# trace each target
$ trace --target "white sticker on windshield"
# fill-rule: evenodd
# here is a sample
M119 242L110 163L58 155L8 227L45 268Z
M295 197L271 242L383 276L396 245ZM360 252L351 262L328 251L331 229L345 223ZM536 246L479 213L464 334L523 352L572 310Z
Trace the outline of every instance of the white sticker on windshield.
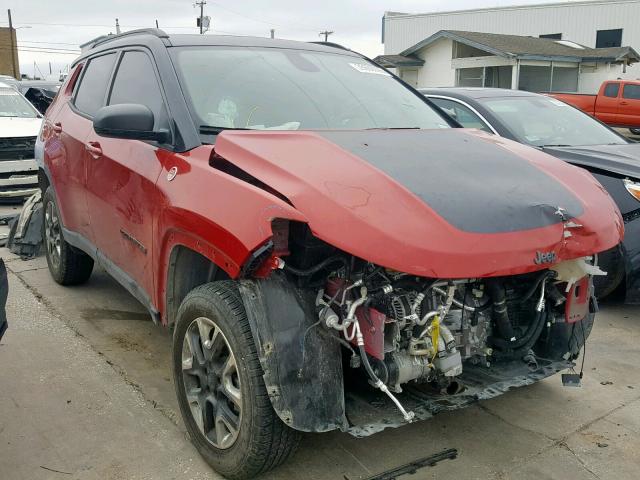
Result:
M568 107L569 105L559 100L552 98L550 98L550 102L558 106L564 107Z
M376 74L378 75L391 76L388 72L380 68L370 64L362 63L349 63L350 66L356 70L362 73Z

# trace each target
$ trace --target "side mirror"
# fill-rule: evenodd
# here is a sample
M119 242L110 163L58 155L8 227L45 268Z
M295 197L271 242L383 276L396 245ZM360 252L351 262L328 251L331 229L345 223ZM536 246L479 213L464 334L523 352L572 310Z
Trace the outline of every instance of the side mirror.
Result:
M101 136L115 138L143 140L152 140L160 142L165 142L169 136L167 130L153 131L154 121L154 113L147 107L140 104L118 104L100 108L97 112L93 120L93 127L95 132Z

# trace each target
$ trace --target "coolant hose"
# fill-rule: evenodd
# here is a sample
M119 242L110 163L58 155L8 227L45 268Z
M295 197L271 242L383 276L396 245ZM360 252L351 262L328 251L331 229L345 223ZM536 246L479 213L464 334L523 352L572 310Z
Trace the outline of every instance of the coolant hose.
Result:
M535 325L535 328L531 329L531 334L523 337L516 343L525 342L520 345L509 345L505 350L500 352L499 355L501 355L512 358L520 358L527 355L540 336L546 322L546 313L544 312L538 312L535 320L532 325Z
M506 295L502 282L496 279L490 278L486 282L488 293L493 302L493 310L495 322L501 337L508 343L515 339L515 333L508 314L506 302Z
M536 316L530 324L522 337L514 341L504 340L506 339L492 337L491 340L492 345L504 350L514 350L529 344L533 345L538 338L541 332L545 322L545 316L544 312L536 312Z
M348 260L344 257L340 255L336 255L326 259L318 264L314 266L307 269L300 269L293 267L286 263L285 262L284 269L289 272L299 276L310 276L326 267L331 264L339 262L342 263L347 271L347 276L348 278L349 264Z

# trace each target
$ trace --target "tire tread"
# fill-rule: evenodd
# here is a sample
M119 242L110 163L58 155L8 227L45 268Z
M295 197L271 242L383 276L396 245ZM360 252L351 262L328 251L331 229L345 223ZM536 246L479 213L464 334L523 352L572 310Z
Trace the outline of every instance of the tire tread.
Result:
M246 348L243 353L242 360L253 383L258 386L258 392L253 398L253 415L251 419L253 430L257 433L251 440L243 462L234 470L220 471L227 477L233 479L249 478L266 472L280 465L292 455L298 447L301 435L298 431L291 429L279 418L273 409L264 384L262 369L249 323L237 285L234 281L224 280L201 285L188 294L183 303L197 299L208 301L215 297L226 304L234 318L236 333L242 338L242 342Z

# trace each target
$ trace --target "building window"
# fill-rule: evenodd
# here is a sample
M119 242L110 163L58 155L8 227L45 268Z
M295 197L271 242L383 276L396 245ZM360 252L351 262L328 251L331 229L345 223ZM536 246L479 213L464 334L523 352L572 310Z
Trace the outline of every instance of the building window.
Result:
M483 87L506 88L511 88L512 74L512 66L489 66L485 67L462 68L456 70L456 86L465 87Z
M539 38L549 39L558 40L562 40L562 33L555 33L551 34L543 34L539 35Z
M577 67L559 67L554 65L544 66L521 65L520 69L519 78L519 89L534 92L560 91L567 92L576 92L578 87L578 78L579 72Z
M601 30L597 31L596 48L620 47L622 43L622 29L612 29L610 30Z
M484 81L484 72L482 67L478 67L476 68L465 68L457 70L457 86L466 87L483 87Z

